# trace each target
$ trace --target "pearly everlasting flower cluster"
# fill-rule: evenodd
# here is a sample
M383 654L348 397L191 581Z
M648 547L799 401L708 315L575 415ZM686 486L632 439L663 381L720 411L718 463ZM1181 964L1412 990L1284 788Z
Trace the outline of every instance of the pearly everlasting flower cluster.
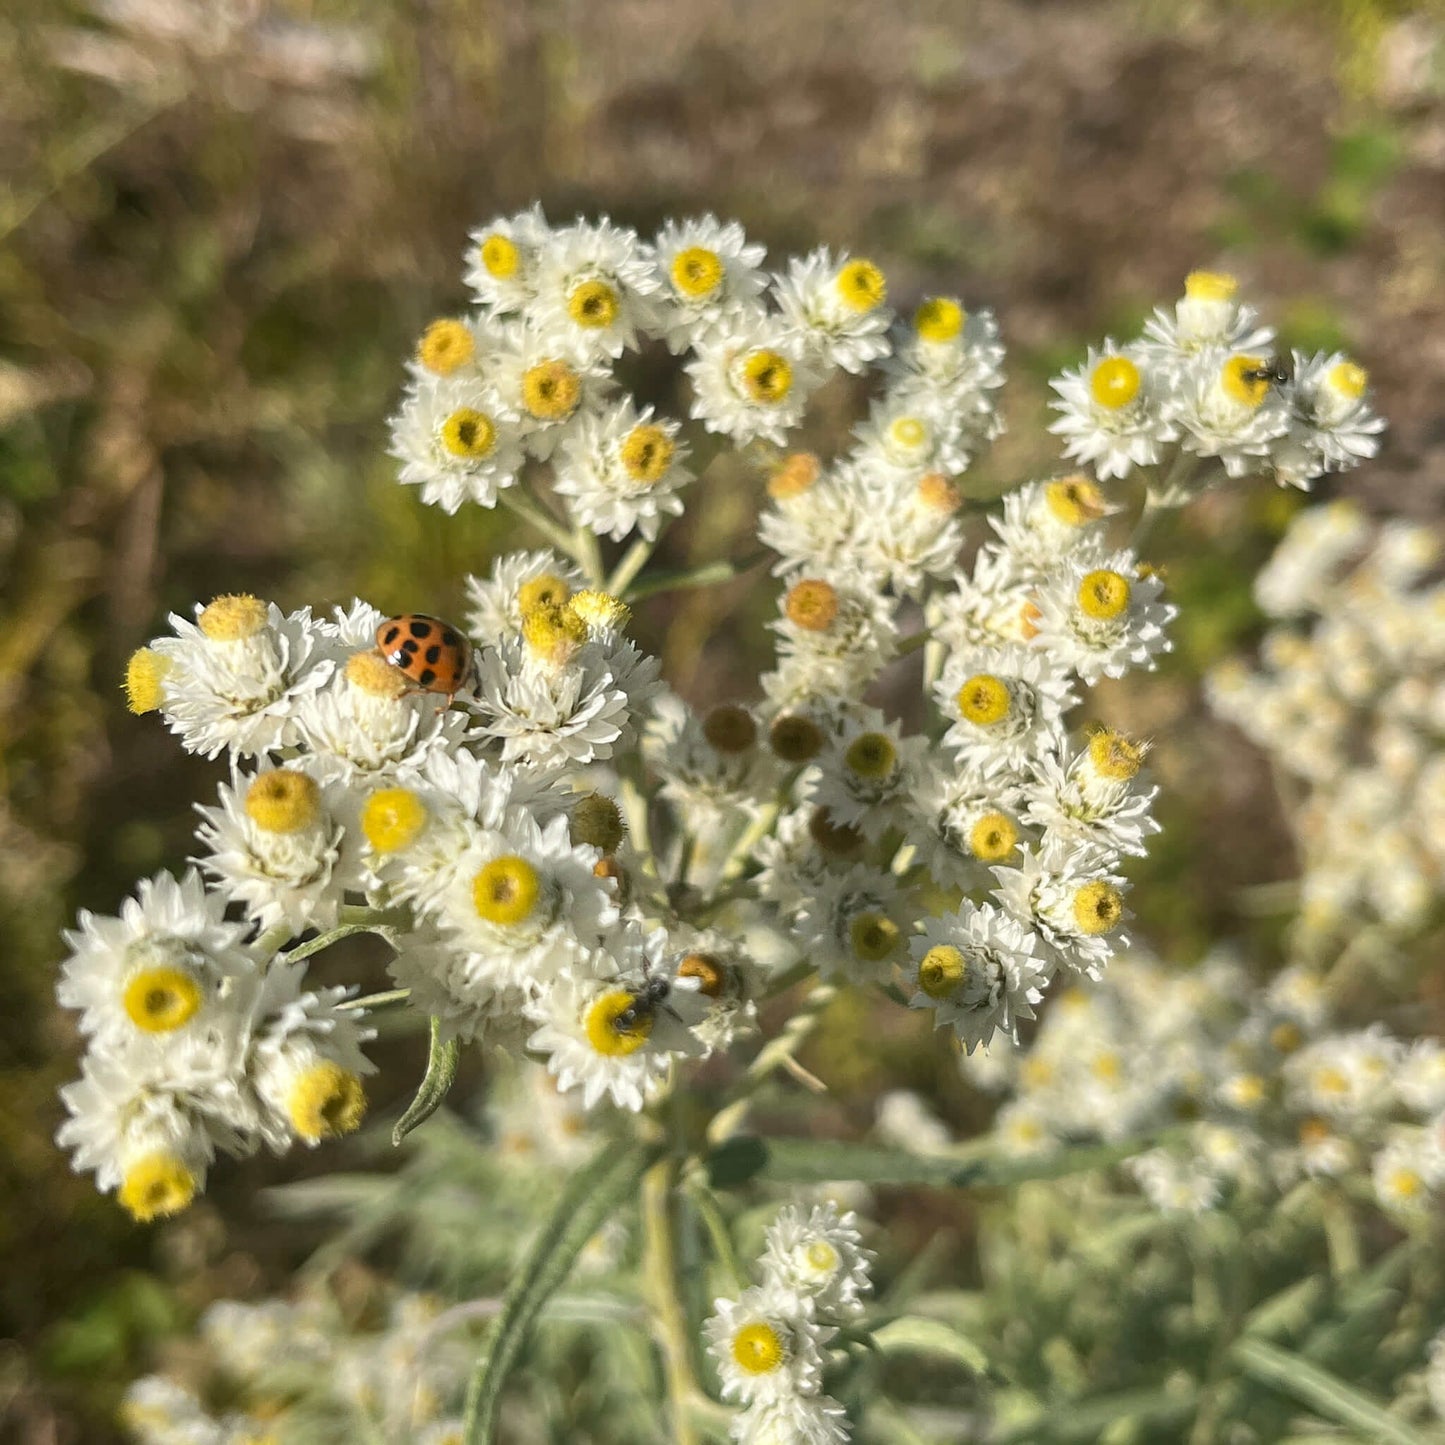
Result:
M1050 429L1065 439L1065 456L1093 469L1101 481L1125 477L1138 468L1163 467L1160 481L1150 483L1151 498L1160 506L1179 506L1217 477L1269 476L1280 484L1306 489L1321 476L1353 468L1375 455L1385 423L1370 407L1367 372L1341 353L1291 353L1287 363L1276 356L1274 329L1261 325L1256 311L1239 301L1237 279L1221 273L1195 272L1186 279L1185 294L1172 309L1157 309L1139 338L1121 346L1110 340L1090 350L1083 365L1054 379L1056 420Z
M1302 862L1300 930L1302 937L1325 942L1373 920L1396 935L1420 929L1436 906L1445 876L1445 590L1439 579L1440 538L1433 530L1401 521L1373 524L1352 502L1340 501L1298 514L1255 586L1256 599L1273 624L1260 643L1258 671L1233 661L1216 670L1208 682L1213 708L1266 751L1304 796L1290 814Z
M1221 1206L1235 1195L1273 1195L1309 1178L1350 1182L1401 1224L1429 1220L1445 1198L1445 1050L1436 1039L1399 1040L1379 1024L1351 1031L1333 1027L1323 979L1311 969L1293 965L1259 989L1236 958L1216 952L1191 971L1169 971L1144 953L1130 953L1097 987L1060 996L1027 1051L998 1050L984 1063L964 1067L981 1085L1006 1096L993 1128L1000 1146L1016 1156L1051 1150L1071 1141L1125 1141L1177 1126L1179 1139L1136 1156L1126 1166L1147 1198L1161 1210L1194 1213Z
M821 1390L827 1351L839 1330L862 1317L872 1255L864 1248L856 1217L829 1203L805 1211L797 1206L784 1207L767 1230L765 1248L758 1265L761 1282L734 1299L718 1298L704 1332L719 1377L723 1398L740 1406L728 1429L738 1445L831 1445L851 1438L844 1406Z

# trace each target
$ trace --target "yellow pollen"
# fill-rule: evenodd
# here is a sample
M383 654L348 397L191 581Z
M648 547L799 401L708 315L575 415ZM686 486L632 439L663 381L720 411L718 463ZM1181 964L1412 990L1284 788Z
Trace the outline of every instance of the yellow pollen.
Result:
M1106 728L1094 733L1089 742L1089 760L1095 772L1110 781L1126 781L1136 776L1140 769L1146 748L1144 744L1132 740L1120 733Z
M720 256L705 247L695 246L677 252L671 264L670 275L675 288L686 297L695 300L705 297L716 291L724 279L725 268Z
M1085 575L1077 589L1077 605L1086 616L1099 621L1113 621L1128 610L1132 590L1129 581L1119 573L1108 569L1096 569Z
M953 341L961 334L966 320L966 313L958 301L949 297L933 297L923 301L914 313L914 326L922 340L936 344Z
M785 596L784 611L789 621L802 630L813 632L827 631L837 617L839 604L837 592L830 583L821 579L803 579L794 585Z
M573 322L586 329L598 330L607 328L617 320L620 309L619 295L610 284L598 278L578 284L570 293L567 302L567 311Z
M127 663L124 685L128 710L133 714L140 715L159 709L163 700L163 683L172 668L171 660L163 655L148 648L140 648L132 653Z
M574 594L565 606L580 619L590 630L619 631L625 628L631 617L631 609L617 597L599 589L587 589Z
M492 233L479 244L479 257L483 268L494 278L500 280L510 279L518 271L521 259L519 248L511 239L498 233Z
M1238 289L1238 280L1230 274L1204 271L1190 272L1185 281L1185 294L1189 299L1205 301L1228 301L1233 299Z
M540 606L559 607L568 601L572 591L563 579L552 574L544 573L519 586L517 597L518 609L524 614Z
M268 624L269 618L267 605L248 593L218 596L203 609L197 620L198 629L211 642L228 642L244 640L260 633Z
M1080 527L1105 515L1106 505L1103 493L1094 483L1080 475L1071 475L1056 480L1048 484L1045 490L1045 501L1052 515L1066 526Z
M854 739L845 752L844 761L848 769L858 777L872 781L881 781L891 776L897 763L897 750L891 739L884 733L873 732L863 734Z
M533 916L541 901L542 886L540 876L531 864L518 855L503 855L485 864L474 877L472 891L476 912L486 922L505 927L520 925Z
M1303 1044L1303 1034L1298 1025L1291 1021L1285 1021L1275 1026L1271 1031L1269 1037L1270 1044L1277 1052L1286 1054L1295 1052Z
M1105 1051L1095 1056L1090 1062L1091 1072L1103 1082L1117 1082L1122 1078L1123 1072L1122 1062L1118 1054Z
M618 455L624 469L634 481L649 485L657 483L667 474L675 452L675 443L662 427L651 424L640 424L632 429L622 441Z
M348 660L344 670L346 681L350 686L371 697L395 700L405 695L412 686L404 671L390 662L375 649L353 654Z
M947 514L957 511L962 503L961 493L955 483L942 472L930 472L921 477L915 493L921 505L932 511Z
M1268 377L1262 373L1268 370L1269 364L1266 357L1241 355L1230 358L1225 364L1220 375L1220 384L1225 393L1234 401L1253 410L1261 405L1269 393L1270 385Z
M709 744L719 752L731 755L746 752L755 745L757 737L757 724L747 708L736 704L723 704L711 710L702 722L703 733Z
M1342 1095L1348 1092L1349 1082L1345 1074L1334 1067L1327 1066L1316 1070L1312 1081L1316 1089L1323 1093L1329 1094Z
M167 1033L182 1027L197 1013L203 1001L203 991L197 980L189 972L173 967L161 966L141 970L132 976L125 985L122 1001L126 1014L136 1027L146 1033Z
M937 1000L945 999L955 992L964 981L967 974L967 962L961 950L951 945L936 945L928 950L920 961L918 969L918 984L921 991L930 998Z
M464 407L453 412L444 422L441 432L442 444L452 456L467 460L482 460L493 450L496 442L496 427L488 416L474 408Z
M1332 1131L1329 1125L1323 1120L1316 1117L1310 1117L1301 1121L1298 1127L1298 1137L1300 1144L1309 1147L1318 1147L1332 1138Z
M1122 894L1117 888L1103 880L1096 880L1080 887L1074 894L1072 912L1076 926L1083 935L1097 936L1109 933L1121 922L1123 914Z
M956 702L963 719L977 726L985 727L997 725L1008 717L1012 708L1012 698L1006 683L998 677L990 674L977 674L966 680L957 694Z
M362 831L372 849L379 853L387 853L405 849L415 842L426 826L428 815L426 806L414 792L404 788L391 788L374 791L363 806L360 819Z
M1265 1100L1266 1092L1265 1080L1256 1074L1246 1074L1236 1077L1231 1084L1230 1091L1233 1101L1241 1107L1248 1108L1256 1107Z
M1331 389L1352 400L1360 398L1368 387L1369 375L1366 369L1351 361L1342 361L1331 368L1325 378L1326 383Z
M614 800L598 792L593 792L583 797L574 808L570 831L574 842L598 848L605 855L613 854L623 840L625 829L620 809Z
M889 438L899 446L911 449L917 448L925 444L928 438L928 430L924 423L916 417L906 416L895 419L889 427Z
M589 630L586 622L571 606L559 607L540 605L524 613L522 630L524 641L534 654L555 665L564 665L589 639Z
M178 1157L157 1151L141 1157L126 1170L118 1195L120 1203L138 1222L144 1223L181 1212L191 1203L197 1188L197 1178Z
M986 862L997 862L1006 858L1014 852L1018 842L1018 830L1014 822L1003 812L993 812L984 815L974 824L969 834L969 848L975 857Z
M432 321L418 343L417 358L421 365L437 375L448 376L472 360L476 350L474 334L464 323L454 319L445 318Z
M1033 1088L1042 1088L1051 1083L1055 1076L1054 1065L1047 1060L1031 1055L1023 1061L1021 1072L1024 1083Z
M1090 390L1094 401L1102 407L1113 410L1122 408L1134 401L1140 391L1141 377L1137 365L1127 357L1113 356L1101 360L1095 367L1090 378Z
M537 420L554 421L565 419L575 411L581 397L582 383L579 373L565 362L558 360L545 360L532 366L522 375L521 392L523 404L528 413Z
M817 755L825 741L822 730L809 718L799 715L789 715L777 719L769 728L769 746L781 761L794 764L805 762Z
M793 373L791 363L779 352L769 349L759 349L748 353L741 370L743 388L752 401L761 405L776 405L785 400L791 390Z
M819 1273L830 1273L837 1268L839 1260L837 1251L828 1241L819 1239L809 1243L804 1250L804 1256L809 1267Z
M355 1131L360 1125L366 1112L367 1102L362 1082L357 1075L331 1060L321 1060L301 1072L292 1084L286 1100L287 1113L298 1136L309 1142L338 1137Z
M717 959L707 954L694 952L687 955L679 962L676 972L679 978L699 978L699 992L709 998L718 998L724 993L727 983L727 972L725 966Z
M1386 1182L1391 1193L1400 1199L1413 1199L1423 1192L1424 1182L1420 1174L1413 1170L1402 1167L1397 1167L1389 1172Z
M732 1354L735 1362L747 1373L757 1375L770 1373L783 1363L787 1352L783 1339L771 1325L764 1322L755 1322L744 1327L735 1334L732 1344Z
M257 827L267 832L286 834L297 833L311 826L320 814L321 787L308 775L287 769L277 769L259 774L247 789L244 806L246 814Z
M821 474L821 462L814 453L798 452L789 455L780 462L767 481L767 492L774 500L783 500L803 494L815 485Z
M901 932L897 924L883 915L869 912L857 915L849 923L849 940L853 955L862 961L872 963L882 962L894 953L900 941Z
M582 1019L588 1041L597 1053L606 1057L627 1057L645 1045L653 1029L654 1016L645 1012L636 1012L626 1021L619 1020L636 1006L636 996L625 990L614 990L603 994L588 1006Z
M847 263L840 269L835 279L835 286L843 302L853 311L863 313L882 305L886 299L887 287L883 273L874 263L866 259L858 258Z

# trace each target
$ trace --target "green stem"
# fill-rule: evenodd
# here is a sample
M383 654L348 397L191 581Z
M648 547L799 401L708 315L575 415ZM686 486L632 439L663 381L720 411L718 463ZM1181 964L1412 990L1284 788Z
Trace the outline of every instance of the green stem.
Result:
M400 988L343 1001L337 1005L338 1010L377 1010L407 1003L411 995L410 988Z
M680 1445L699 1445L690 1405L702 1393L693 1375L691 1361L691 1330L682 1305L677 1277L671 1200L678 1176L678 1160L670 1155L651 1167L643 1177L641 1195L644 1247L643 1265L644 1285L652 1310L663 1363L672 1428L668 1438Z
M658 539L637 538L608 577L603 590L612 596L621 598L644 567L655 549Z
M716 1198L699 1175L688 1180L687 1194L703 1222L713 1246L714 1254L739 1293L748 1287L749 1282L741 1268L728 1227Z
M900 657L908 655L924 647L931 639L931 633L926 629L901 640L897 645L896 656Z
M605 574L598 537L591 530L579 525L573 529L572 536L573 540L572 551L586 575L589 585L594 589L606 590L604 583Z
M498 494L499 503L514 514L527 522L545 537L553 546L562 551L582 565L582 559L577 552L574 536L545 513L539 506L518 493L518 488L508 488Z
M736 561L724 560L714 561L681 571L660 573L631 587L625 595L624 601L634 602L672 591L691 590L727 582L758 565L771 554L765 549L760 549Z

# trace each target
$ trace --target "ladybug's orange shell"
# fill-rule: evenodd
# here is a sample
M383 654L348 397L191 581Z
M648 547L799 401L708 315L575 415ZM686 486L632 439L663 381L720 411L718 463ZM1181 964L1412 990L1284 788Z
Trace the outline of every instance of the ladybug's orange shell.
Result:
M387 619L376 630L376 647L386 661L403 672L414 687L420 690L451 695L462 689L469 679L472 659L471 643L459 630L443 620L429 615L412 613Z

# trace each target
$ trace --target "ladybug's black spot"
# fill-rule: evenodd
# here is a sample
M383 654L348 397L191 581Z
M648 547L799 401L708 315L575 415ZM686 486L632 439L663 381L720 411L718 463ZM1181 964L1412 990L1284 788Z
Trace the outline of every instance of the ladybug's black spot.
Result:
M414 618L409 625L409 630L414 638L423 639L430 635L432 628L429 622Z
M400 650L406 657L408 661L419 651L419 644L414 640L409 638L401 644Z
M451 648L455 648L459 646L461 640L456 632L450 628L446 628L443 633L443 642L446 647Z
M393 624L386 628L383 639L383 645L389 648L395 643L400 634L400 629L397 625Z
M426 662L430 664L435 664L439 661L442 651L441 645L433 645L426 650L425 655Z
M424 668L418 676L417 680L423 688L429 687L436 680L436 672L431 668Z

